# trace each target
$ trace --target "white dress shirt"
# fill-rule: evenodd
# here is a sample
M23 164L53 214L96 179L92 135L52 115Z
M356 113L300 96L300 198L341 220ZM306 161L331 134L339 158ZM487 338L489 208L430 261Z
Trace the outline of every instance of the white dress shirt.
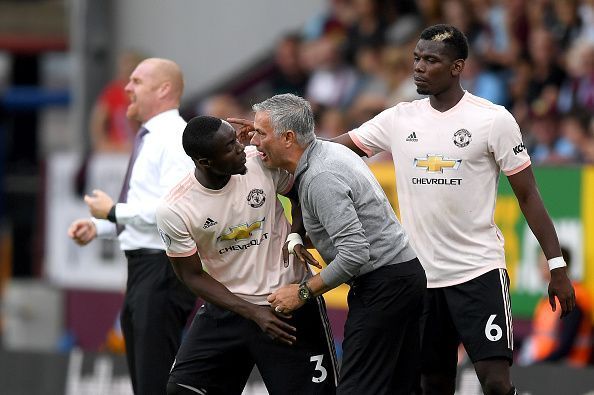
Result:
M156 224L156 211L160 198L164 195L186 175L194 168L193 162L185 153L182 146L182 136L186 123L180 115L178 110L174 109L159 114L152 118L143 125L149 132L144 138L144 142L133 167L130 179L130 185L126 203L116 203L116 213L117 223L126 226L119 236L121 250L132 250L141 248L166 249L159 235ZM106 220L93 219L97 229L97 236L101 238L116 237L116 225Z

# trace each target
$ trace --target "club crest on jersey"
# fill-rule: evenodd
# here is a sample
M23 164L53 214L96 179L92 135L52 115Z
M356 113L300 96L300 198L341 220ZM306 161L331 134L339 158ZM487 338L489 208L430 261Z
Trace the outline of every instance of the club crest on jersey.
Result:
M261 189L252 189L249 193L247 197L247 200L250 206L254 208L258 208L260 207L264 204L266 196L265 195L264 191Z
M462 148L468 146L471 141L472 141L471 134L468 130L464 129L460 129L454 133L453 138L454 144L458 147Z

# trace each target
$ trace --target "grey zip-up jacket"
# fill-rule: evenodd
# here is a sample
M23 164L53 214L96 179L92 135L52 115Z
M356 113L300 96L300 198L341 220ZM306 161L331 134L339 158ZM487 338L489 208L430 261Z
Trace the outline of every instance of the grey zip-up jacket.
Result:
M320 140L316 140L307 147L299 161L295 172L305 229L317 250L328 265L320 274L325 284L334 287L359 276L384 266L409 261L417 256L409 244L408 238L393 211L383 190L364 161L348 148L336 143Z

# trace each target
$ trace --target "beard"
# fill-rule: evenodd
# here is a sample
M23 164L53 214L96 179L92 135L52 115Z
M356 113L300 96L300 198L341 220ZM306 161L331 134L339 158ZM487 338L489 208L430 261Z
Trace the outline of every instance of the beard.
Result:
M416 91L417 91L418 94L423 95L431 95L431 93L427 88L423 88L417 87Z

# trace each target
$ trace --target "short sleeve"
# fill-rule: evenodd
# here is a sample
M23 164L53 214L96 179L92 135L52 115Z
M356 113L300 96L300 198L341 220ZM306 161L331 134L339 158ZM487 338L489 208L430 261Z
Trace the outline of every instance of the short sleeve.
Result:
M500 110L493 121L493 125L489 135L488 141L489 149L493 154L495 160L501 170L506 176L510 176L519 172L529 166L531 162L525 146L523 142L519 126L511 114L506 110Z
M391 151L391 137L390 129L395 123L393 120L397 113L397 108L391 108L382 112L370 120L364 123L359 127L350 131L349 135L355 144L360 149L369 157L384 151Z
M163 202L159 206L156 213L158 230L165 247L167 255L173 257L185 257L193 255L197 251L197 247L189 232L188 228L181 217L173 211L167 203Z

